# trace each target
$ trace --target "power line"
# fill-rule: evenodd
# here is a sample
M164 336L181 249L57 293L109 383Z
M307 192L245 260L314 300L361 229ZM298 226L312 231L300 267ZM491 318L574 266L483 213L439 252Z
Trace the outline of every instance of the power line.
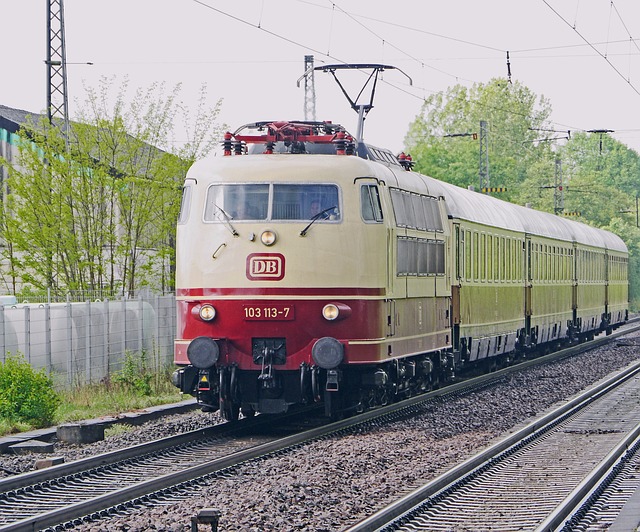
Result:
M311 46L304 44L273 31L265 28L261 23L257 24L250 22L216 7L212 6L201 0L193 0L194 2L219 14L251 27L290 44L315 52L322 56L330 58L344 64L349 63L329 53L325 53ZM338 9L351 18L357 17L384 23L390 25L463 43L505 53L505 51L500 49L425 31L361 15L349 13L332 3L332 10ZM361 23L354 20L356 22L383 42L389 44L399 51L418 63L423 67L433 68L456 79L474 83L478 81L467 79L444 72L428 65L419 59L391 44L381 36L371 30ZM426 98L387 80L381 80L387 85L413 98L424 102ZM483 104L479 104L488 109L492 109L514 115L529 118L534 118L526 113L519 113L509 109ZM446 91L437 91L414 85L411 89L434 94L444 94ZM565 127L574 131L585 131L581 128L550 121L560 127ZM581 36L587 45L596 51L598 55L602 56L587 39ZM320 8L324 7L312 2L300 1ZM636 92L640 95L637 89L629 83ZM568 24L566 20L558 14L563 21ZM610 65L620 74L611 63L607 60ZM547 2L543 1L557 14Z
M325 57L328 57L344 64L348 64L348 62L335 56L323 52L317 49L294 40L273 31L268 30L260 25L255 24L217 8L210 5L201 0L191 0L194 2L202 6L250 27L264 32L274 37L304 49L313 51ZM384 83L412 97L423 101L425 99L385 80L383 80ZM436 91L428 91L432 93Z
M603 54L585 37L573 26L557 11L549 4L547 0L542 0L562 21L573 29L573 31L601 57L607 62L610 66L622 79L626 81L629 86L640 96L640 92L615 66L607 57L607 56Z
M581 48L586 46L590 46L590 44L586 43L585 44L581 44L561 45L544 47L524 49L515 50L511 50L512 53L519 53L540 51L553 50L567 49L574 48ZM630 41L627 39L621 40L617 40L602 42L602 41L593 43L593 45L614 44L628 43ZM632 39L634 42L638 39Z
M326 0L332 3L332 5L337 6L340 11L352 20L377 38L381 40L382 43L390 46L401 53L405 55L422 66L429 68L446 75L458 79L459 77L427 64L404 50L396 46L373 31L355 18L356 16L346 11L336 4L331 1L333 0Z
M346 62L339 59L312 47L305 45L272 31L266 29L259 24L255 24L236 16L210 5L200 0L192 0L193 2L234 20L240 23L251 27L260 31L262 31L274 37L289 43L312 51L324 56L329 57L343 63Z
M369 20L390 26L423 34L433 36L439 38L486 49L492 50L498 52L503 53L507 50L496 48L491 46L462 39L441 34L436 33L405 25L360 14L357 14L349 12L344 12L350 16L368 20ZM329 9L312 2L305 0L297 0L301 3L312 5L315 7Z
M611 2L612 9L613 8L618 16L618 17L629 37L630 42L634 44L637 50L640 51L640 47L637 42L637 40L632 38L631 34L626 25L613 1L613 0Z

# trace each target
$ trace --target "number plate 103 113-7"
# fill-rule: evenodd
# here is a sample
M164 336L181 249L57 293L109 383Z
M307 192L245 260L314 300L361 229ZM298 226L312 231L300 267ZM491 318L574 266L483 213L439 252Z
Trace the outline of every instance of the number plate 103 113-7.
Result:
M259 305L243 305L243 317L245 320L274 321L283 321L294 320L294 309L293 305L277 304L269 304Z

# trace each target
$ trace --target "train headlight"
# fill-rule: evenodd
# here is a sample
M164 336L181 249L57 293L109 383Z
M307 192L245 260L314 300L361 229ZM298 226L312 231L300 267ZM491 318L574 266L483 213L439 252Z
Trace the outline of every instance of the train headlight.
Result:
M344 347L337 339L330 337L323 337L316 341L312 348L312 357L315 363L320 367L324 369L333 369L340 365L344 357Z
M191 341L187 348L187 356L192 365L199 369L207 369L215 365L219 358L220 351L218 343L210 337L200 336Z
M332 321L338 318L340 312L338 307L334 304L328 304L323 307L322 311L323 317L327 320Z
M265 230L261 235L261 241L264 245L269 246L273 245L276 241L277 237L275 232L270 230Z
M341 320L351 315L351 309L349 306L342 303L329 303L322 308L322 314L325 319L329 321Z
M199 314L200 318L204 321L210 321L214 319L216 315L216 310L211 304L205 304L200 307Z

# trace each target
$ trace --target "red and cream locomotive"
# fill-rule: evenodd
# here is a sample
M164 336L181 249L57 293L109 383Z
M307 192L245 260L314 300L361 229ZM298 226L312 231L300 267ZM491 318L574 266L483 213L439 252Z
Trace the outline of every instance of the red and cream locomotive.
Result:
M328 415L376 406L429 389L464 366L507 361L527 349L579 339L614 328L627 319L627 249L620 238L608 232L449 185L411 171L411 159L355 141L341 126L327 122L258 122L225 136L224 155L195 163L186 177L177 231L176 282L178 321L173 382L184 392L194 395L206 410L219 410L228 421L256 413L280 413L293 405L323 401Z

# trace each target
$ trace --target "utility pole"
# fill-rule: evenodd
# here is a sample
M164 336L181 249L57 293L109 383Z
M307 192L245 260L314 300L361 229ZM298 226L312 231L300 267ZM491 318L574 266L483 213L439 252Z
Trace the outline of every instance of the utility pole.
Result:
M308 121L316 121L316 99L315 88L314 65L314 55L305 55L305 73L304 80L305 78L304 92L304 119Z
M487 121L480 121L480 142L479 165L479 179L480 191L490 188L489 167L488 148L488 138Z
M47 57L46 61L48 86L47 95L47 111L49 122L53 124L53 120L57 118L62 121L65 138L67 143L69 138L69 126L68 105L66 60L64 22L64 11L63 0L47 0L48 6L48 15L47 22L48 42Z
M554 213L557 215L561 214L564 210L564 190L562 172L562 166L560 158L556 158L555 163L555 175L554 198Z

